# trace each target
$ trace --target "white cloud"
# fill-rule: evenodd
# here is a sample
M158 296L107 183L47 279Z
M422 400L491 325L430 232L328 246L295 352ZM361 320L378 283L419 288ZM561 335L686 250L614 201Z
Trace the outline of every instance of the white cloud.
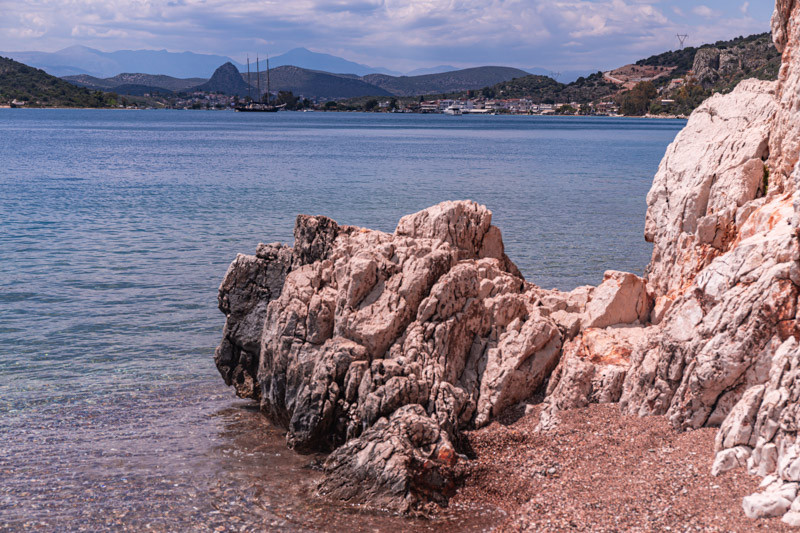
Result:
M740 11L743 13L741 14L747 15L750 4L748 1L745 1L740 8Z
M404 70L423 64L475 65L488 63L559 68L607 68L675 47L675 33L702 35L702 42L767 30L769 21L738 16L739 1L729 7L739 18L725 17L707 5L698 5L691 11L697 16L685 17L679 25L669 19L687 15L671 0L292 0L101 0L26 0L22 2L3 2L3 14L0 18L0 50L55 50L78 43L106 50L146 48L224 54L243 61L245 53L268 48L273 55L301 45L364 63ZM714 8L722 4L705 1ZM752 7L746 1L741 10Z
M705 5L700 5L693 8L693 12L697 15L702 17L709 18L720 17L721 13L712 9Z

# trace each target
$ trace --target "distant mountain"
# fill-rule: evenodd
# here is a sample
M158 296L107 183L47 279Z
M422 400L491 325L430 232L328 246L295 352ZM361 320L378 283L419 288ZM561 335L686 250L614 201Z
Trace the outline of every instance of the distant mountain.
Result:
M190 89L190 91L200 91L214 93L219 93L234 96L246 96L251 91L251 87L245 82L242 75L233 63L227 62L215 70L211 78L206 82Z
M397 77L380 74L370 74L361 78L366 82L381 88L396 96L411 96L427 94L446 93L478 89L516 78L527 76L527 72L517 69L508 67L486 66L453 71L449 72L416 76L403 76Z
M56 52L0 52L0 54L44 70L52 75L61 76L87 74L101 78L107 78L125 72L144 72L152 74L168 74L175 77L184 78L199 77L207 80L219 65L233 60L225 56L202 54L197 54L190 52L175 53L164 50L159 51L149 50L127 50L111 52L105 52L82 46L72 46ZM235 64L241 69L243 65Z
M406 73L405 76L414 76L430 74L436 74L445 72L449 72L459 70L459 68L448 65L441 65L432 67L424 68L419 68Z
M281 66L270 70L270 90L274 95L279 91L290 91L296 96L312 99L339 99L363 96L391 96L392 94L384 89L367 83L361 79L305 69L292 66ZM267 76L266 72L260 72L260 80L262 92L266 90ZM252 73L251 85L256 86L256 73Z
M115 96L97 91L93 92L85 88L75 86L43 71L13 60L0 57L0 103L7 104L14 100L26 102L26 105L38 107L109 107L117 104Z
M401 73L396 72L380 67L372 67L343 59L339 57L323 53L313 52L305 48L296 48L270 59L270 67L287 66L294 66L306 69L322 71L330 73L353 74L360 76L373 73L383 73L393 75L400 75Z
M101 90L114 90L118 92L117 88L125 85L150 87L161 92L165 90L169 92L180 92L199 85L207 81L205 78L190 78L184 79L161 75L156 75L133 73L124 73L110 78L99 78L84 74L80 75L62 77L67 81L76 85Z

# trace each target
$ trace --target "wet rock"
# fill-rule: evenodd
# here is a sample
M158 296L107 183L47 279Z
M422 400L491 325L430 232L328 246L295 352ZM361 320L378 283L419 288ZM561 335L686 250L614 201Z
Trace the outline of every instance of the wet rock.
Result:
M392 413L389 418L381 418L359 437L351 440L330 454L324 465L326 476L319 486L320 493L353 503L367 503L375 507L397 512L407 512L424 508L430 501L446 506L448 496L452 495L455 487L455 481L450 470L458 460L458 456L448 436L435 419L429 416L421 406L416 404L403 406Z
M220 309L226 316L222 340L215 352L215 363L226 384L235 388L237 395L243 398L259 399L260 393L256 378L260 355L260 338L268 303L280 294L285 278L292 267L292 251L289 247L276 243L268 245L259 244L256 256L239 254L229 267L219 289L218 300Z

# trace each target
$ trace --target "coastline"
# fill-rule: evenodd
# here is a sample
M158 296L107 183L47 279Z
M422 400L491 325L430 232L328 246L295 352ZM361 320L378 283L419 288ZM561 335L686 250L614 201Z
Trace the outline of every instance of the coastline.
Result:
M638 119L677 120L688 120L688 117L671 115L652 115L636 116L614 115L563 115L541 114L498 114L494 115L483 113L468 114L462 116L505 117L526 117L549 118L615 118ZM73 110L140 111L200 111L223 112L233 112L233 109L194 109L172 108L103 108L89 107L85 108L79 107L12 107L0 105L0 109ZM392 113L343 110L315 110L316 113L358 113L368 115L394 115L439 116L450 118L443 114L419 113ZM284 111L280 113L300 113L304 111Z

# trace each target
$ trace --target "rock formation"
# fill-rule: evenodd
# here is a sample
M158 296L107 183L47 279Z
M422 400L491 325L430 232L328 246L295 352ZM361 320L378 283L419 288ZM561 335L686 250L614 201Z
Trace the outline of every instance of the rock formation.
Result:
M723 44L719 47L705 46L697 50L694 57L691 74L693 79L707 89L719 89L735 85L736 81L749 77L773 80L775 79L780 61L780 54L767 34L740 39L735 39L731 42Z
M800 275L798 158L800 142L800 3L779 0L772 23L777 47L785 54L778 82L743 81L731 94L713 96L697 109L667 151L648 195L645 237L655 247L645 280L629 273L608 271L599 287L580 287L568 293L543 290L525 281L505 253L500 230L491 224L491 212L472 202L446 202L401 219L393 234L340 225L324 217L298 216L294 247L260 244L255 256L237 256L220 287L220 308L228 317L215 360L222 375L240 396L259 400L263 411L287 429L287 443L296 450L331 450L320 492L403 512L434 502L444 503L454 483L450 469L461 457L460 431L486 425L504 409L545 390L540 429L545 431L558 421L558 412L592 403L617 403L626 414L666 416L679 430L720 425L714 474L741 466L765 478L763 493L744 499L744 512L753 517L783 514L786 522L800 525L798 411L800 407L800 328L797 321Z
M753 474L768 476L763 493L744 498L743 509L751 517L783 515L787 523L800 524L800 502L794 503L800 470L792 466L798 455L795 414L800 396L793 389L794 368L799 362L796 338L800 337L797 314L800 273L798 238L798 118L800 63L795 56L800 39L798 24L800 4L779 1L772 21L776 44L785 55L777 83L745 81L729 95L711 97L694 113L665 156L648 197L646 237L654 243L653 259L648 269L648 283L656 302L647 339L633 351L620 402L624 411L641 415L666 414L676 427L687 429L721 425L716 444L718 453L713 470L714 474L745 465Z
M559 361L564 342L578 334L583 321L595 331L625 323L643 324L651 308L644 281L631 274L609 271L599 288L581 287L569 293L546 291L526 282L504 252L500 230L491 224L491 212L473 202L446 202L401 219L394 234L340 225L324 217L298 216L294 249L276 244L259 246L256 256L237 256L220 287L220 308L228 317L215 360L221 373L241 397L258 399L265 414L287 428L287 444L298 451L333 451L325 466L330 475L320 488L326 493L403 512L421 506L452 483L445 472L458 458L459 431L485 425L501 411L533 395L544 384Z

